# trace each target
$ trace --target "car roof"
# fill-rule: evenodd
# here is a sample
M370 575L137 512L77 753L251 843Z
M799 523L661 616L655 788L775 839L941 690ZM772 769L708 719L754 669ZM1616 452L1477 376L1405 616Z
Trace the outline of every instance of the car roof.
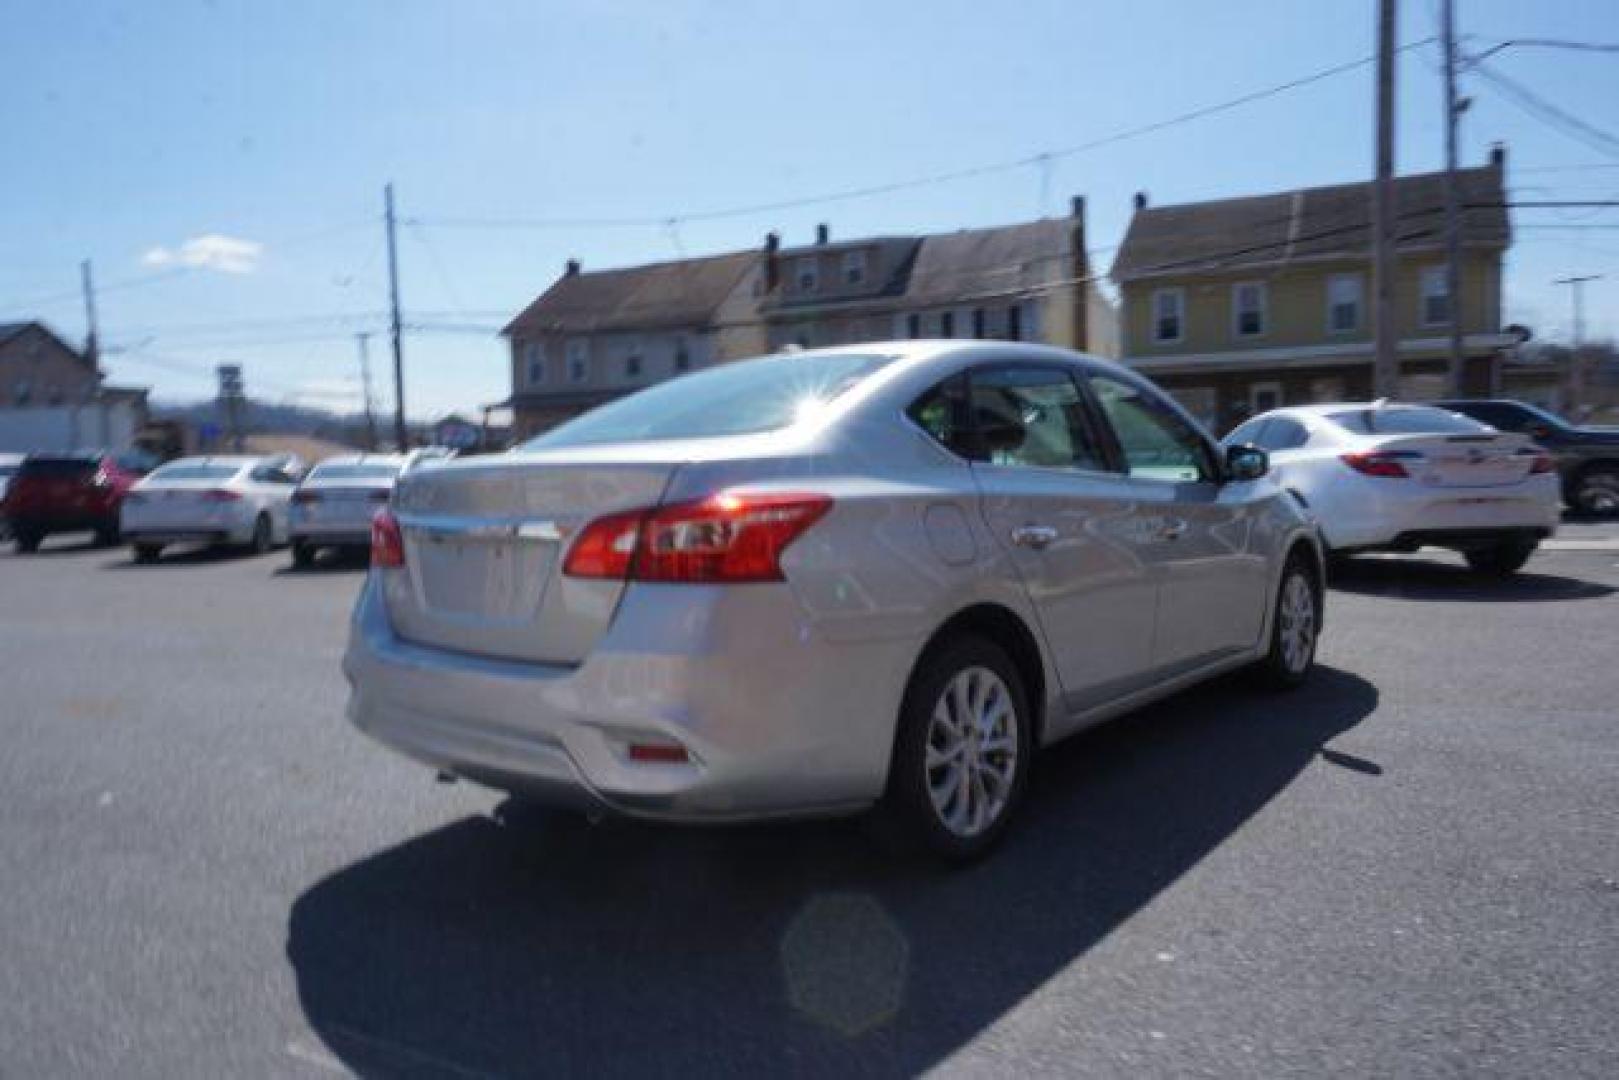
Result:
M323 459L314 465L314 469L332 465L385 464L403 464L406 455L387 453L358 453L360 454L337 455Z

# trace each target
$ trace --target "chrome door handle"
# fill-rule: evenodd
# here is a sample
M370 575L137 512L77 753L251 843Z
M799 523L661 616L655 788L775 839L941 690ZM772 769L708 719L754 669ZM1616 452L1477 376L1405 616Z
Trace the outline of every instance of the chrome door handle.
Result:
M1173 541L1180 538L1187 530L1187 522L1177 519L1164 524L1160 529L1158 534L1160 539Z
M1011 539L1014 544L1039 550L1048 546L1058 538L1058 529L1049 526L1037 525L1030 525L1018 526L1011 531Z

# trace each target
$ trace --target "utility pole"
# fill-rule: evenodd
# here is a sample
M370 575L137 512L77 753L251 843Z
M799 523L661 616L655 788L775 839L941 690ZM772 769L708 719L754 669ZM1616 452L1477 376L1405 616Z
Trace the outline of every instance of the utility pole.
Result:
M402 453L408 449L408 433L406 423L403 370L401 321L399 297L396 242L396 224L392 182L385 185L385 211L391 306L391 332L395 389L395 438L397 451Z
M1586 283L1601 279L1603 275L1592 274L1555 279L1554 284L1570 286L1571 292L1573 319L1573 345L1570 358L1567 387L1569 398L1563 411L1578 420L1576 410L1584 397L1584 387L1582 350L1584 334L1584 317L1583 288Z
M1376 174L1372 220L1374 228L1374 341L1373 398L1395 397L1398 393L1400 372L1394 313L1394 235L1395 217L1393 178L1394 166L1394 40L1396 24L1396 0L1379 0L1376 108Z
M87 320L86 357L90 362L93 370L99 370L99 343L98 320L95 299L91 261L86 259L81 261L81 280Z
M1446 288L1450 329L1447 374L1448 394L1457 397L1465 396L1465 365L1460 281L1461 275L1460 203L1457 176L1457 142L1459 118L1465 106L1456 93L1456 42L1454 16L1455 0L1442 0L1442 29L1444 60L1444 98L1446 133L1445 222L1447 255Z
M368 344L371 332L361 332L356 335L359 348L359 361L366 428L366 449L374 452L377 448L377 433L373 407Z

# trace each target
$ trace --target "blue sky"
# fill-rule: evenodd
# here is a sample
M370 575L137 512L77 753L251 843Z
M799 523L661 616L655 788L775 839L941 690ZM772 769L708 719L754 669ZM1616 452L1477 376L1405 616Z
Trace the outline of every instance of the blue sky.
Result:
M824 219L838 236L944 230L1062 213L1072 193L1089 197L1091 242L1106 267L1140 188L1161 204L1360 179L1372 166L1372 69L1362 68L1239 109L1056 161L876 197L667 226L665 219L1017 160L1169 117L1371 54L1374 0L919 2L721 3L696 0L295 2L35 3L5 0L0 145L7 147L0 212L0 319L40 317L74 340L85 330L76 288L79 259L94 259L110 374L170 399L208 396L214 362L241 361L255 396L340 407L357 404L355 331L370 330L381 404L389 403L380 188L390 178L399 192L402 289L407 320L442 327L407 335L407 402L418 417L497 400L509 391L505 350L493 331L551 281L571 255L596 268L750 246L773 228L802 243ZM1549 282L1568 273L1607 273L1588 293L1588 335L1619 334L1619 211L1522 210L1509 263L1508 316L1553 339L1569 335L1568 291ZM1494 139L1510 145L1509 182L1516 198L1609 199L1619 192L1619 159L1529 116L1476 77L1462 135L1465 162L1480 163ZM1494 58L1493 67L1591 124L1619 134L1619 56L1516 49ZM1457 0L1469 49L1521 36L1619 41L1619 6L1608 0ZM1398 168L1436 169L1443 151L1437 51L1428 46L1400 60ZM451 223L480 218L639 219L644 224L475 229ZM1402 0L1402 42L1433 34L1437 0Z

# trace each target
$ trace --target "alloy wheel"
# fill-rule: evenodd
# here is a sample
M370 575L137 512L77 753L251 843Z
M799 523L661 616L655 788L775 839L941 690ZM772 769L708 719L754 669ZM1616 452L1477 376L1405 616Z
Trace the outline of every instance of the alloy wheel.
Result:
M942 826L963 839L977 836L994 825L1006 810L1014 790L1018 766L1018 725L1013 696L1004 681L988 667L972 666L959 671L946 685L935 704L928 729L925 751L926 784L933 808Z
M1283 665L1290 674L1298 675L1307 667L1312 658L1316 631L1316 605L1314 589L1304 573L1295 571L1288 576L1283 589L1279 613L1279 641Z

